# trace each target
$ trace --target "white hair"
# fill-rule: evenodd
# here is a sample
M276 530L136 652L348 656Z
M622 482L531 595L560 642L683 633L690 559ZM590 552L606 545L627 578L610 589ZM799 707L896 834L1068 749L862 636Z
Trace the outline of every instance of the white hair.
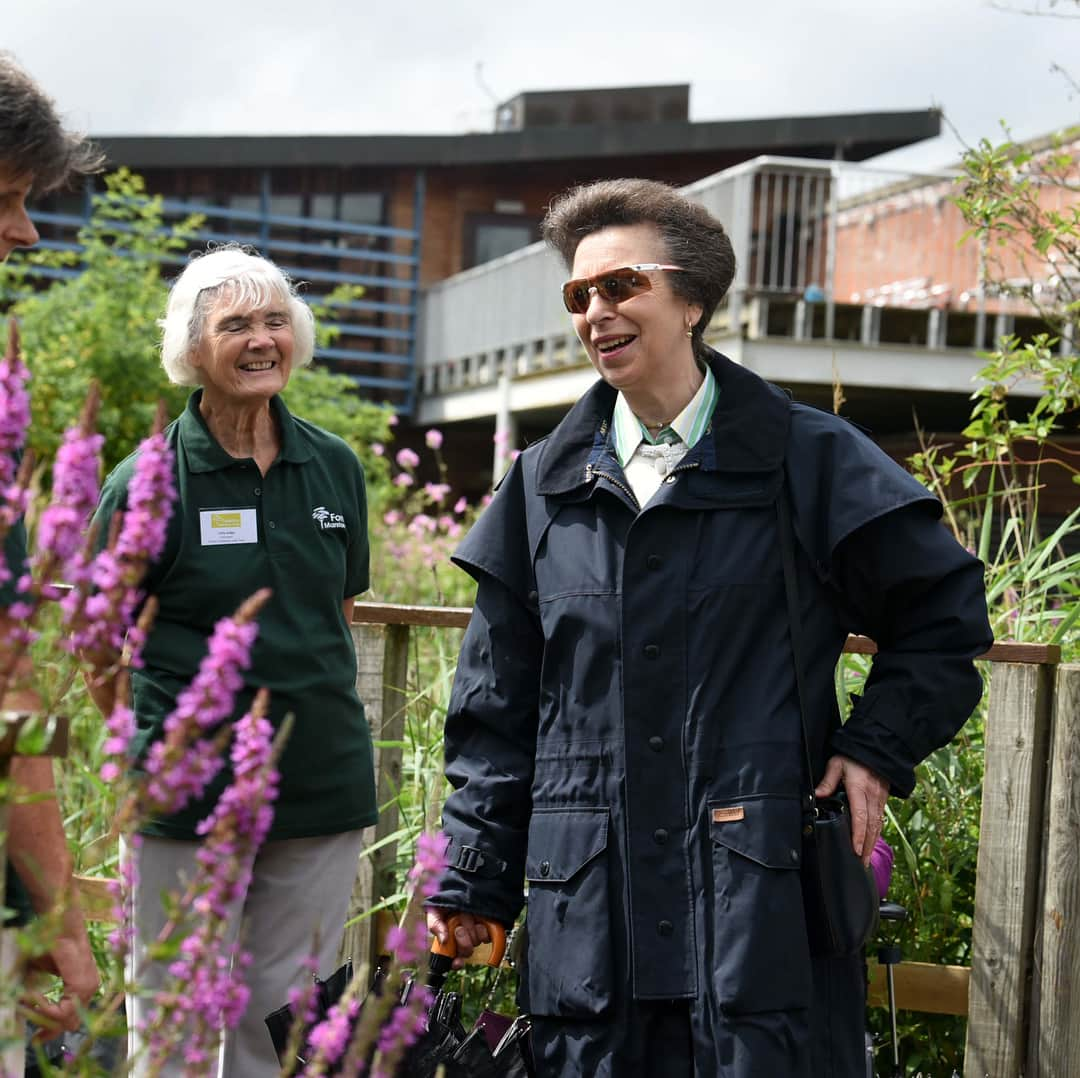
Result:
M198 368L190 361L202 341L207 313L217 299L226 291L239 303L255 308L264 307L275 301L284 301L287 306L294 338L293 368L310 365L314 350L314 317L309 307L297 294L295 286L288 276L274 263L234 243L203 254L193 259L176 280L171 288L164 318L159 323L162 333L161 361L169 380L176 385L194 386L200 384Z

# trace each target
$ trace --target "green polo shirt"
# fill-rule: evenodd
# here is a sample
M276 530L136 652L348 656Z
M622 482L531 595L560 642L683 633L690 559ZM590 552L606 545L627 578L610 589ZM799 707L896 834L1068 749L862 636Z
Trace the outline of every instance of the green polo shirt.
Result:
M200 389L165 433L176 454L177 499L163 556L149 571L145 589L159 598L159 612L143 653L144 666L131 677L138 732L135 747L140 756L157 737L179 693L195 675L214 624L261 587L274 593L259 615L259 634L232 719L242 716L260 686L270 690L270 718L276 727L291 712L296 722L279 763L281 782L270 839L281 839L336 834L375 823L377 811L370 732L355 687L356 665L353 641L342 610L342 601L368 589L369 556L364 475L354 451L339 438L290 414L277 396L270 401L281 435L281 452L264 477L252 459L231 458L213 438L199 411ZM195 825L207 816L229 779L227 768L201 801L144 827L146 833L162 837L195 838ZM107 535L112 514L125 506L135 456L123 460L105 482L95 519L101 536Z

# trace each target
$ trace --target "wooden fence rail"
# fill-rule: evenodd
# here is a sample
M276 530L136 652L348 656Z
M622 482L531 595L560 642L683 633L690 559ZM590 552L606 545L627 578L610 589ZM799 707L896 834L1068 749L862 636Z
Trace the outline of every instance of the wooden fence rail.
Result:
M895 968L899 1006L915 1011L969 1015L964 1078L1065 1078L1074 1074L1080 1054L1080 666L1060 666L1060 648L999 641L982 658L992 662L971 968L907 962ZM358 659L358 688L375 738L380 820L367 837L375 852L361 860L344 948L361 967L370 963L389 919L364 916L393 893L397 851L392 837L400 825L395 800L400 784L411 628L464 628L471 610L357 603L352 628ZM0 726L0 778L6 777L17 729L26 717L2 712ZM108 916L100 881L83 881L88 906L97 916ZM882 972L871 967L870 1002L883 1003ZM870 655L877 649L870 639L851 637L845 651ZM63 755L66 728L58 728L44 752ZM0 960L11 961L12 932L0 932ZM14 1027L14 1015L0 1010L0 1034ZM4 863L3 828L5 807L0 802L0 872Z
M906 962L894 970L898 1002L902 1009L969 1016L965 1078L1057 1078L1073 1074L1080 1045L1080 667L1060 666L1060 647L1002 641L979 658L992 662L971 968ZM366 704L375 739L385 743L377 759L382 813L373 840L392 835L399 825L392 800L401 771L401 737L411 627L464 628L471 609L357 603L352 620L360 672L357 686ZM358 879L353 908L357 915L391 894L387 870L397 852L386 842ZM370 960L382 929L372 917L351 926L344 947L361 965ZM871 963L870 1004L884 1005L883 972ZM875 654L874 641L852 636L844 647L847 653Z

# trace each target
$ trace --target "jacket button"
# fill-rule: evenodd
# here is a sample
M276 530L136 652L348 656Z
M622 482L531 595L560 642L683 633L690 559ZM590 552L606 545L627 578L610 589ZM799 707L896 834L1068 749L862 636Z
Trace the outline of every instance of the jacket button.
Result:
M654 831L653 838L655 843L659 845L663 845L667 842L669 835L668 830L661 828Z
M662 558L656 554L652 554L647 557L646 562L647 568L651 570L658 570L662 564Z
M533 590L528 593L527 600L530 604L537 603L538 601L538 591Z
M798 864L800 859L800 855L798 850L793 848L789 850L789 855L790 859L793 864Z
M671 921L664 919L666 920L660 920L657 924L657 931L659 935L666 937L671 936L674 930L674 927Z
M659 658L660 654L660 647L655 644L646 644L643 650L646 658L652 660Z
M539 865L540 871L540 876L547 877L550 873L550 868L551 870L550 862L544 861Z
M648 744L652 751L659 753L664 747L664 739L659 736L653 736L649 738Z

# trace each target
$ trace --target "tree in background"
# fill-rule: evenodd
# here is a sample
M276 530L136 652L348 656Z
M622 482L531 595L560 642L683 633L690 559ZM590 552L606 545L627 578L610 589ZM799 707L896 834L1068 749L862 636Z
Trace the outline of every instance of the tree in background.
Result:
M1063 136L1038 152L1008 139L998 144L985 140L967 152L954 198L970 226L969 240L985 243L988 282L1000 294L1018 295L1033 302L1052 329L1030 340L1006 337L985 358L963 444L952 447L926 445L912 459L913 470L943 501L946 521L958 538L984 561L991 621L997 638L1061 644L1063 661L1080 656L1080 507L1048 526L1039 513L1039 496L1049 469L1064 471L1074 483L1080 482L1080 451L1062 435L1075 434L1080 413L1080 365L1074 328L1080 311L1080 143ZM913 914L901 932L905 960L970 966L984 758L985 701L954 742L932 755L920 768L916 791L909 800L890 802L886 839L896 847L896 870L890 895ZM963 1071L965 1020L946 1016L904 1013L900 1026L901 1053L910 1074L950 1074ZM1035 381L1040 397L1021 415L1008 390L1020 381ZM849 658L838 674L840 699L857 687L865 663ZM1015 255L1025 264L1025 279L1006 279L1004 265L1017 265ZM880 1012L872 1014L873 1027L885 1040L889 1036Z
M160 363L158 320L165 309L168 288L161 269L182 260L202 222L197 215L169 227L164 224L161 197L147 197L144 181L124 168L106 178L106 191L95 196L92 217L79 233L82 252L43 250L19 252L0 268L0 308L9 307L19 320L25 356L33 378L32 422L28 445L38 460L53 460L64 430L76 423L93 381L102 388L97 428L105 435L105 471L131 453L152 423L159 400L164 400L170 419L180 413L190 390L169 384ZM388 440L391 410L359 399L349 378L315 366L294 371L285 397L295 413L346 439L362 459L375 502L389 482L387 463L368 451L368 445ZM81 263L81 272L59 278L42 291L31 289L32 270L71 271ZM325 321L339 295L313 305L320 320ZM325 327L319 330L319 344L325 345L334 334Z

